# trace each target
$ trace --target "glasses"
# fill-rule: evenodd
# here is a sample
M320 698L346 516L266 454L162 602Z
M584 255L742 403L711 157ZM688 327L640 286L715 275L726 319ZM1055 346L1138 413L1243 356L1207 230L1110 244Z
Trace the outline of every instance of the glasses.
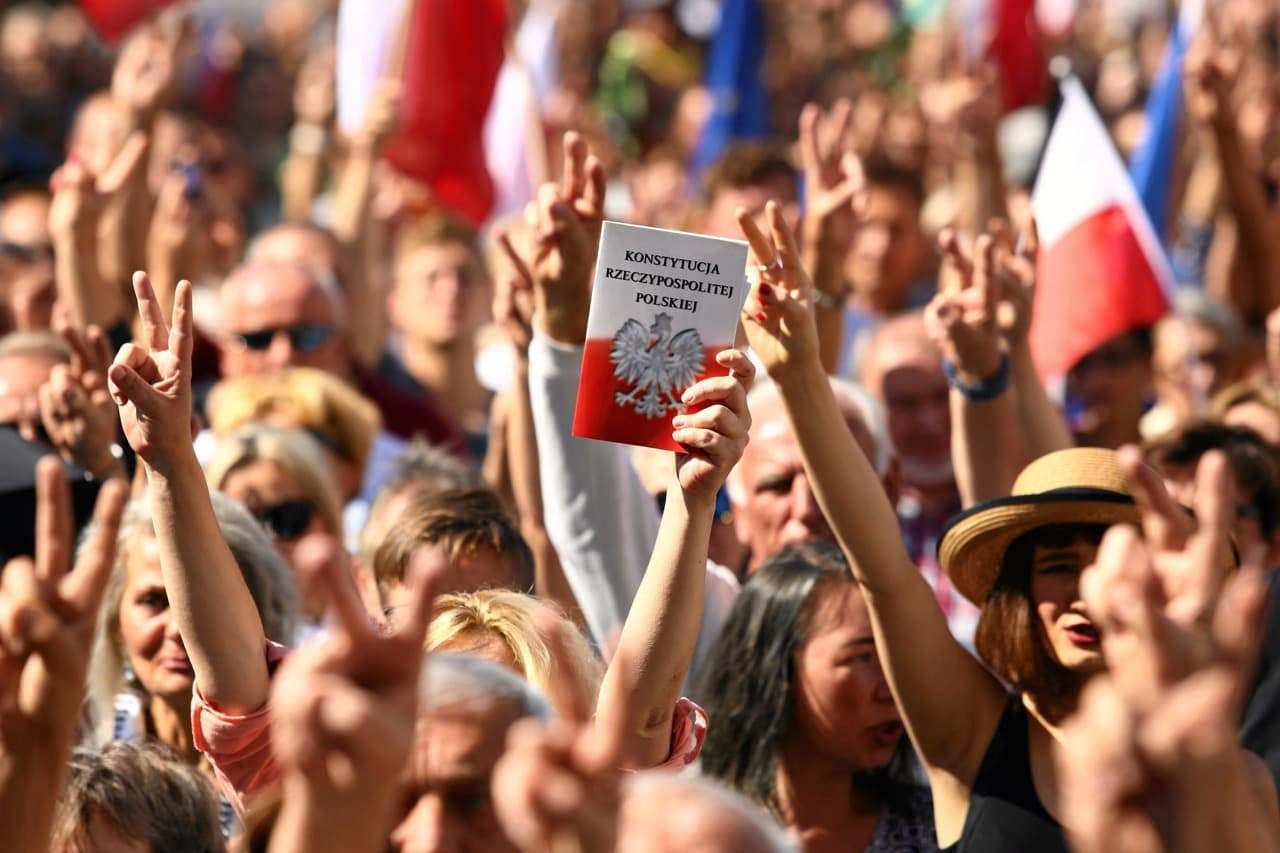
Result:
M54 262L54 247L50 244L27 244L4 241L0 243L0 258L13 262L24 264L33 264L41 262Z
M265 351L270 347L278 334L287 335L293 347L303 352L313 352L325 344L334 334L334 327L325 324L307 323L286 327L259 330L233 334L234 339L247 348L254 351Z
M283 541L292 541L302 535L311 524L315 511L314 505L306 501L287 501L254 511L253 516L277 539Z

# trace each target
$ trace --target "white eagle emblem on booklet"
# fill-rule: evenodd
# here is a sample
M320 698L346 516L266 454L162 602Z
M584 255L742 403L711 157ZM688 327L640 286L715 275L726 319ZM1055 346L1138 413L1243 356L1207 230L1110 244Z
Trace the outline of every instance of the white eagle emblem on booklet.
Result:
M615 391L615 403L620 406L630 406L645 417L658 418L665 416L669 410L680 413L684 408L679 395L702 373L705 363L705 355L701 338L696 329L685 329L672 336L670 315L658 312L648 332L637 320L629 319L614 336L610 359L615 364L614 375L626 386L631 386L631 391Z

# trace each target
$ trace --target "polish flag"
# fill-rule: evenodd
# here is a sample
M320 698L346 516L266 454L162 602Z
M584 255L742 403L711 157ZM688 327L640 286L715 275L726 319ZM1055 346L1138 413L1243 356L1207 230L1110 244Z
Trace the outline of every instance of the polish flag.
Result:
M1030 344L1039 375L1047 382L1059 380L1081 358L1112 337L1131 330L1152 325L1170 310L1174 277L1151 222L1114 145L1082 85L1073 77L1061 82L1062 104L1049 138L1031 201L1040 239Z
M81 4L90 23L100 36L107 42L114 42L126 34L135 26L156 13L163 7L172 4L176 0L82 0Z

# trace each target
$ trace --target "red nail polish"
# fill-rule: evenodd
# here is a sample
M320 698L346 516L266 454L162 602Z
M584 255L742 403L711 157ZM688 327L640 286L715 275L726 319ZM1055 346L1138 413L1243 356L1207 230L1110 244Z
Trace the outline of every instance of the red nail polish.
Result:
M767 321L766 315L762 312L757 312L755 318L759 323L763 324Z
M773 287L770 283L762 281L759 286L760 293L764 296L771 297L774 295L773 291Z

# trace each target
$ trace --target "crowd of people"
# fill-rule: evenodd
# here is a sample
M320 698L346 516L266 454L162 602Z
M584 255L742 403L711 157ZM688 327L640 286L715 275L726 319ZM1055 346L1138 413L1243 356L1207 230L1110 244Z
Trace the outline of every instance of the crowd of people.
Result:
M715 16L739 4L684 0L511 0L508 57L517 73L522 22L551 23L524 186L500 185L494 214L479 228L381 157L410 93L391 75L375 86L359 131L338 130L334 0L265 0L167 9L108 47L75 3L7 3L0 21L0 425L0 559L0 849L18 851L870 851L1150 853L1280 850L1280 239L1280 7L1266 0L1211 0L1185 58L1185 122L1169 190L1167 245L1178 282L1168 317L1102 342L1056 383L1042 381L1030 347L1038 240L1029 194L1051 118L1052 85L1000 77L961 4L867 0L761 0L767 138L731 141L704 170L696 152L716 99L702 82ZM744 240L750 251L737 341L685 395L670 427L677 454L573 437L599 233L605 219ZM1131 153L1178 9L1154 0L1081 0L1068 24L1041 18L1045 55L1069 58L1123 156Z

